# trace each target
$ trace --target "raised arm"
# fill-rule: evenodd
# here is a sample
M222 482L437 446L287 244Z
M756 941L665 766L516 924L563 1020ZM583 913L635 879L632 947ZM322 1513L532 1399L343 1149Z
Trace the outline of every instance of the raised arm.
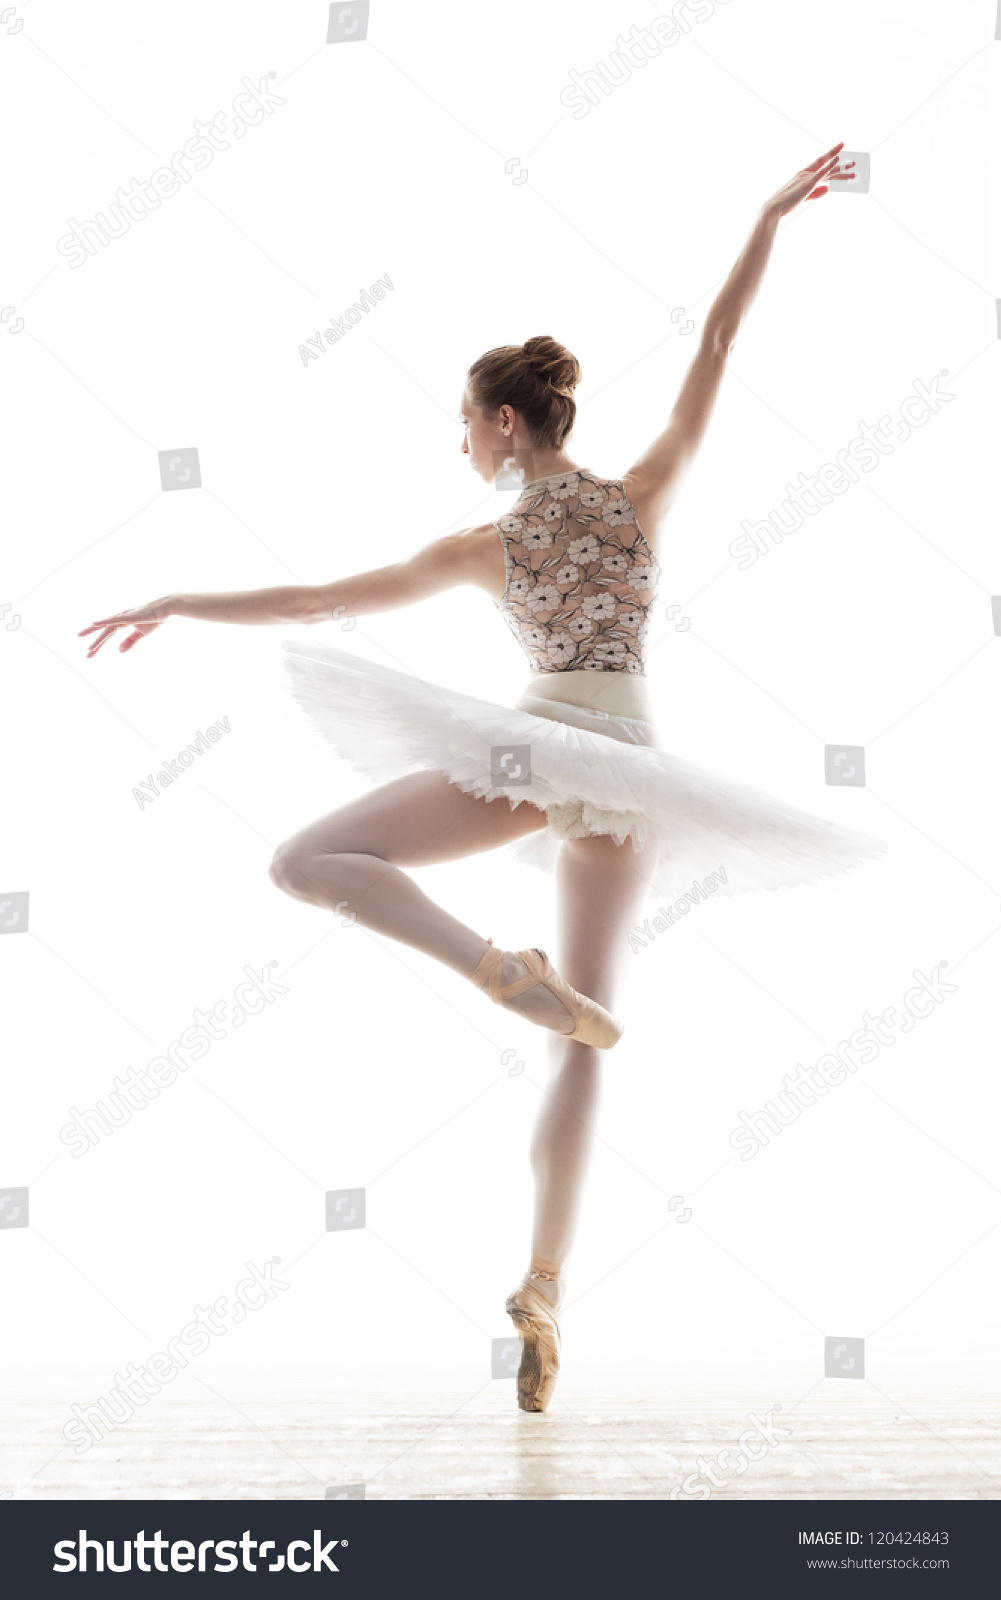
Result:
M743 249L707 315L700 342L681 387L666 427L625 475L624 484L641 526L652 535L669 509L706 430L727 361L742 320L756 292L768 261L779 220L805 199L817 198L827 193L827 179L850 180L855 174L838 166L838 153L843 147L843 141L798 173L762 207Z
M120 627L133 630L120 642L119 651L126 652L173 615L207 621L261 625L284 623L316 623L350 615L361 615L403 607L459 584L479 582L482 560L478 545L463 532L440 537L403 561L318 586L282 586L249 591L172 595L95 621L79 633L81 637L102 629L88 649L89 660Z

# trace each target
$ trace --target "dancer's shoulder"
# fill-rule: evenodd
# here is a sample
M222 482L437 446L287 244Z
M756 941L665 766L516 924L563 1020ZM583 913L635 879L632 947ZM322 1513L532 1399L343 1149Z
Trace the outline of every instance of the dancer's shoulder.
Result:
M486 523L440 536L414 553L409 559L400 564L410 580L434 585L435 590L471 583L484 589L496 600L503 593L506 574L505 556L495 523Z

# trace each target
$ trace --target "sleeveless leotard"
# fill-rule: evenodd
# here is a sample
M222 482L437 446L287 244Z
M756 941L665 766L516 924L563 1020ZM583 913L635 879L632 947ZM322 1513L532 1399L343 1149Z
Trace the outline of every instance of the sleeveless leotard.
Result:
M512 510L495 521L505 552L506 588L498 606L536 673L587 672L623 672L645 677L645 640L662 567L642 531L621 480L599 478L583 468L566 474L537 480L523 487Z

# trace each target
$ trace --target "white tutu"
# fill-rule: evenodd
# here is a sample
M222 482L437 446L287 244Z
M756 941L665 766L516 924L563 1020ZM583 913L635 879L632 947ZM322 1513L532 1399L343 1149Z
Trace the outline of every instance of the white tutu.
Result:
M523 862L547 872L554 868L561 838L604 833L647 852L636 864L648 881L650 897L674 899L714 874L714 892L723 895L811 883L883 855L886 843L800 810L764 792L651 745L653 724L559 702L530 701L542 714L485 700L317 643L285 640L283 646L294 695L322 734L355 769L383 783L420 769L442 770L458 788L491 801L506 799L512 808L526 801L549 812L550 824L503 848ZM498 761L511 746L528 746L530 782L505 783Z

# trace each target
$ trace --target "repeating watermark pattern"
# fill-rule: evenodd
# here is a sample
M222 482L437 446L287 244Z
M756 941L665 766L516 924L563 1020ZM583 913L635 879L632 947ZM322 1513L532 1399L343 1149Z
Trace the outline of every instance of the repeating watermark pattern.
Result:
M201 482L198 452L197 447L183 447L178 449L158 451L158 458L161 481L161 488L165 491L200 488Z
M123 1374L116 1371L114 1383L106 1394L85 1407L75 1403L69 1407L73 1417L63 1427L63 1437L74 1446L78 1457L133 1417L137 1406L146 1404L211 1345L213 1339L229 1331L224 1318L229 1317L229 1326L238 1326L249 1313L274 1300L292 1285L274 1275L274 1267L280 1265L282 1258L275 1256L259 1267L250 1261L245 1263L247 1275L234 1286L235 1303L223 1294L208 1308L194 1304L194 1319L142 1364L130 1363Z
M532 450L519 448L508 450L496 450L492 452L493 468L493 486L496 490L516 492L535 481Z
M844 149L838 154L839 165L842 171L854 168L852 182L834 182L829 185L828 194L855 194L868 192L870 184L870 153L862 151L849 151Z
M736 1454L731 1447L724 1447L711 1459L700 1455L697 1460L697 1469L670 1489L668 1498L675 1501L686 1498L709 1499L713 1490L726 1489L732 1478L742 1477L749 1465L760 1461L783 1440L790 1437L792 1431L772 1421L775 1412L782 1409L780 1402L776 1402L761 1418L752 1412L746 1414L746 1419L751 1426L738 1436Z
M784 1088L761 1109L751 1113L742 1110L739 1114L740 1125L729 1134L729 1144L741 1153L741 1161L749 1161L787 1126L798 1119L803 1109L814 1105L861 1066L867 1066L876 1060L883 1048L892 1047L897 1041L891 1030L896 1025L896 1009L890 1006L877 1016L865 1011L862 1026L840 1042L833 1053L825 1053L812 1065L797 1064L796 1074L786 1073L783 1079ZM899 1027L902 1034L910 1033L917 1021L932 1014L948 994L955 993L960 986L940 978L939 973L949 963L942 959L927 975L917 968L912 974L916 985L905 992Z
M496 1379L506 1379L516 1376L519 1369L521 1352L520 1341L516 1338L508 1337L493 1338L491 1342L491 1378Z
M825 1377L860 1379L864 1378L864 1339L859 1337L825 1337L825 1367Z
M129 232L133 221L144 220L194 176L212 164L215 153L231 148L230 142L223 135L227 130L236 140L242 138L249 127L259 125L276 108L287 103L268 88L268 82L277 75L272 69L255 83L246 74L240 79L243 89L232 101L232 113L219 110L209 122L197 118L193 124L195 135L173 154L168 165L159 167L146 179L133 179L129 191L119 185L114 201L92 218L81 220L67 218L68 232L56 242L56 251L69 261L71 270L77 269L116 239ZM228 131L225 125L228 114L232 119Z
M366 1204L364 1187L330 1191L325 1194L326 1231L339 1231L366 1228Z
M387 291L392 291L394 286L386 272L370 286L370 290L360 289L358 299L340 317L332 316L328 319L331 326L324 329L318 329L314 335L298 347L303 367L308 366L310 361L317 359L331 346L348 334L377 303L385 298Z
M59 1140L70 1148L74 1158L81 1157L131 1120L133 1111L143 1109L192 1065L204 1058L213 1042L226 1038L225 1015L229 1002L220 999L211 1010L195 1009L192 1022L162 1054L156 1056L143 1068L130 1067L125 1077L116 1074L113 1090L89 1108L67 1107L72 1120L60 1128ZM242 968L248 980L236 986L232 1015L228 1020L233 1028L241 1027L248 1017L259 1014L280 995L288 994L288 987L276 982L270 973L279 963L271 960L257 974L249 964Z
M863 746L827 745L825 749L825 783L830 786L835 785L865 786L865 752Z
M329 11L327 43L360 42L366 38L369 16L369 0L353 0L353 3L345 4L338 0L331 0Z
M632 952L636 953L653 941L656 936L675 924L697 904L710 898L727 879L726 871L721 867L702 881L693 880L692 887L670 907L660 906L657 914L636 926L627 936Z
M28 1186L17 1186L0 1189L0 1230L16 1228L27 1228L29 1224Z
M491 746L491 782L496 786L520 786L532 784L530 755L531 749L529 743L505 746Z
M188 745L176 758L166 761L160 772L155 775L151 772L138 788L133 788L132 792L141 810L159 796L159 790L164 790L182 775L183 771L192 765L196 755L200 755L220 741L223 734L231 731L228 717L224 717L214 724L208 726L204 733L196 730L196 741Z
M18 933L25 933L29 931L29 890L0 895L0 935Z
M893 419L887 413L876 426L860 420L858 433L844 448L836 452L834 461L825 462L812 474L801 472L797 483L786 483L786 499L756 522L745 519L740 524L742 532L727 546L740 571L749 569L756 561L802 527L806 516L814 516L860 481L861 474L873 471L885 457L894 453ZM949 375L946 367L926 384L916 377L912 382L913 393L906 396L900 406L895 442L904 442L957 396L938 387L940 379Z
M124 1350L106 1361L98 1376L79 1386L85 1391L98 1381L106 1384L89 1404L73 1405L64 1413L64 1450L74 1446L78 1457L92 1450L95 1444L105 1444L116 1457L126 1453L121 1448L124 1436L118 1432L145 1406L191 1366L191 1376L202 1374L195 1364L201 1355L215 1351L217 1340L246 1320L247 1313L282 1297L291 1285L280 1277L282 1258L274 1255L257 1265L258 1252L268 1238L250 1239L217 1264L207 1279L200 1277L184 1287L166 1316L155 1324L156 1347L139 1328L135 1330L138 1348L145 1350L142 1364L124 1366ZM134 1119L135 1113L151 1104L194 1065L204 1060L212 1045L243 1025L248 1015L261 1014L270 1009L271 1001L290 990L270 975L278 962L272 961L259 972L245 965L243 973L250 981L239 983L228 1000L219 1000L209 1011L194 1010L192 1025L185 1028L161 1055L157 1055L142 1069L122 1063L123 1051L112 1056L101 1077L85 1079L88 1086L82 1090L78 1075L71 1091L89 1099L106 1082L106 1072L122 1067L123 1071L114 1077L112 1088L89 1108L68 1107L69 1122L58 1131L61 1144L71 1149L74 1159L94 1148ZM112 239L121 237L212 165L215 153L243 140L248 127L262 125L276 108L286 104L273 90L276 74L271 71L256 86L245 76L240 86L247 91L235 96L230 110L218 113L208 123L194 122L194 137L188 138L189 109L183 111L183 126L176 121L174 137L185 136L183 147L170 158L151 151L139 158L148 172L148 159L163 161L147 180L131 178L131 188L120 187L114 200L103 210L80 221L72 218L67 221L70 231L56 242L57 264L49 264L54 275L57 265L67 260L74 270L94 256L101 255ZM137 1537L102 1543L99 1537L88 1538L85 1528L70 1527L70 1537L55 1544L56 1571L233 1571L242 1565L243 1570L337 1571L337 1545L347 1545L347 1539L326 1541L319 1527L305 1530L305 1539L293 1540L286 1548L286 1537L277 1546L274 1541L251 1539L249 1531L241 1537L204 1540L196 1543L163 1535L159 1529L150 1538L144 1530ZM863 1024L836 1048L831 1043L835 1034L825 1029L825 1051L830 1045L831 1053L823 1055L812 1067L799 1064L795 1075L786 1073L782 1090L760 1112L748 1113L741 1110L729 1144L747 1161L798 1119L804 1107L816 1104L831 1088L877 1059L913 1028L917 1019L933 1014L946 996L958 991L956 984L943 981L942 973L949 963L942 961L927 974L915 970L912 977L918 982L904 994L902 1015L892 1006L877 1016L864 1013ZM741 537L730 545L730 554L744 570L789 537L835 498L845 494L878 466L881 459L900 446L915 430L924 428L930 417L934 416L956 396L939 390L939 379L947 380L948 368L924 384L914 379L914 391L905 396L894 423L888 415L875 426L860 422L860 433L837 457L811 476L800 473L798 484L787 485L787 498L761 522L740 524ZM652 1447L668 1464L658 1469L661 1493L665 1484L670 1489L670 1499L707 1499L715 1492L717 1497L747 1495L755 1480L753 1471L750 1486L743 1486L745 1472L756 1463L766 1462L758 1478L758 1490L765 1472L773 1478L776 1462L783 1464L802 1441L794 1438L788 1425L778 1426L779 1402L763 1414L739 1414L739 1404L721 1428L701 1437L691 1435L682 1459L669 1455L664 1445ZM590 109L612 97L613 90L630 82L633 73L641 74L646 67L683 39L693 36L687 48L689 56L709 34L693 38L698 25L710 19L718 6L727 6L731 0L660 0L665 14L649 19L649 11L657 1L644 8L648 25L634 24L630 33L619 33L614 51L607 48L607 35L599 35L585 51L605 48L605 59L579 71L575 68L560 91L561 112L545 119L556 126L542 135L549 138L555 127L565 126L565 108L573 112L574 121L589 116ZM394 285L388 273L374 283L359 290L359 298L340 316L328 316L328 322L298 347L302 367L307 367L359 325L375 306L384 302ZM657 913L637 925L628 938L635 954L728 884L727 872L721 867L702 880L693 880L690 888L673 905L659 907ZM227 717L202 732L175 758L132 792L140 810L160 796L195 760L232 730ZM818 1359L818 1368L811 1375L819 1381L819 1344L824 1343L823 1375L834 1380L865 1380L865 1340L852 1336L823 1336L821 1329L816 1329L813 1359ZM361 1186L324 1192L325 1231L359 1231L367 1228L367 1190ZM160 484L163 493L201 487L199 452L195 446L156 451L154 444L148 454L157 453ZM327 43L362 42L368 37L370 0L330 0L326 35ZM492 746L488 763L493 783L503 793L507 786L532 785L533 745ZM825 744L825 780L829 786L866 786L865 749L845 744ZM524 493L526 484L538 488L532 451L499 451L494 453L493 487L502 493ZM0 1184L0 1231L29 1228L29 1186ZM509 1330L504 1336L490 1340L491 1377L509 1381L518 1371L523 1347ZM0 933L28 931L28 892L0 893ZM855 171L855 182L840 185L832 183L828 192L869 192L871 159L868 153L841 151L840 164ZM499 149L489 158L504 163L504 179L513 186L530 186L527 161L541 145L541 139L525 158L513 155L507 161ZM312 1477L314 1492L322 1492L326 1500L366 1499L367 1486L365 1482L349 1482L323 1488L322 1479ZM592 629L608 620L607 607L616 603L600 595L588 596L591 609L585 603L581 629ZM697 307L691 316L683 305L670 309L670 331L690 337L702 321ZM3 334L18 334L26 329L19 304L0 307L0 348L4 347ZM500 1058L498 1074L515 1080L525 1073L525 1061L518 1058L516 1050L493 1047ZM683 613L683 605L666 606L662 624L665 634L693 629L690 617ZM686 1196L679 1193L668 1196L669 1218L675 1225L687 1225L693 1220L693 1208L686 1204ZM0 35L22 32L23 23L17 11L26 6L23 0L16 10L12 4L4 8L4 0L0 0ZM341 631L355 630L358 621L346 606L334 606L332 595L325 603L324 614L333 623L340 621ZM623 665L618 644L608 644L607 639L597 647L592 665ZM583 640L584 631L571 638L568 633L552 647L565 653L553 655L551 664L567 666L576 647L575 640ZM168 1185L168 1202L175 1202L179 1191L198 1190L200 1181L175 1172ZM581 567L597 567L597 544L589 538L574 542L581 547ZM333 908L341 927L353 926L357 919L347 900L342 900ZM536 609L541 616L551 609L544 602L555 591L540 584L536 603L527 602L527 609ZM14 631L22 625L10 605L0 605L0 623L5 622L6 631ZM333 380L355 356L364 356L366 342L362 340L347 359L343 354L328 376ZM155 1033L156 1042L148 1041L138 1048L130 1047L129 1054L157 1048L166 1026L176 1026L176 1013ZM327 60L331 71L364 66L367 57ZM199 1297L227 1277L227 1292L204 1306ZM663 92L671 63L654 71L648 86ZM1001 636L1001 596L992 597L994 635ZM5 1163L5 1177L32 1177L34 1187L33 1171L24 1172L21 1163ZM168 1204L165 1215L173 1228L186 1226L175 1204ZM565 56L555 63L554 98L565 75ZM907 951L899 957L896 975L887 986L898 986L906 969ZM712 1437L718 1437L721 1432L728 1432L728 1446L710 1455ZM789 1052L777 1057L758 1093L787 1061ZM328 287L326 298L343 293L343 283L352 279L343 276ZM245 1248L252 1248L255 1261L246 1261L240 1270L233 1265ZM315 46L322 48L322 9L317 9ZM113 1383L106 1377L111 1359L122 1362L125 1371L114 1373ZM332 1247L342 1268L353 1247ZM109 190L113 176L106 180L106 188L93 192L85 207L89 212L101 193ZM251 160L269 141L262 134L248 151ZM899 378L892 378L893 387L871 403L891 402ZM5 955L30 957L34 946L19 947L18 953L5 946ZM488 1330L484 1329L478 1359L486 1365ZM31 1202L32 1222L37 1228L44 1220L38 1216L38 1198ZM856 1015L861 995L849 1002L842 1015ZM785 1440L791 1440L785 1459L772 1453ZM539 550L544 534L540 531L526 530ZM346 1164L334 1166L336 1176L354 1175ZM607 112L599 121L605 133L609 119L618 119L615 112ZM819 1541L822 1534L800 1534L800 1543ZM777 475L770 491L766 487L761 495L777 499ZM531 1074L527 1076L525 1093L539 1091ZM742 1331L737 1338L738 1357L743 1346L746 1355L747 1338ZM337 1521L317 1509L309 1520ZM126 1254L124 1271L136 1271L135 1259ZM498 520L502 531L517 520L509 515ZM318 70L312 56L300 64L310 72ZM214 97L225 90L225 83L217 80L217 87L208 91ZM753 61L743 70L739 62L736 65L742 76L753 74ZM670 308L672 294L661 301L661 316ZM628 502L614 502L618 518L627 514L622 509ZM246 1272L233 1288L232 1269ZM997 301L998 337L1001 339L1001 300ZM598 589L600 574L584 572L584 581L590 576ZM0 1500L13 1499L13 1490L0 1490ZM291 355L291 328L286 336L285 354ZM19 1251L17 1242L6 1248L8 1258ZM617 113L635 108L617 101ZM375 258L355 269L367 274L367 266L375 264ZM697 1470L687 1472L700 1448ZM20 345L18 353L27 354L26 347L32 347L32 340ZM998 8L998 38L1001 38L1001 0ZM635 1240L624 1240L622 1250L632 1249ZM182 423L175 436L183 436L189 425ZM753 130L747 135L747 149L753 148ZM184 1314L187 1320L183 1326L176 1323L176 1316ZM178 1326L181 1330L165 1342L164 1337ZM191 1306L190 1293L198 1293L199 1302ZM283 119L278 129L279 136L285 129L289 119ZM438 115L449 108L435 101ZM567 53L583 54L578 46L571 46ZM743 1432L736 1417L747 1417ZM833 452L835 437L822 454ZM209 1223L213 1207L211 1194L208 1202ZM23 1241L21 1246L30 1251L33 1241ZM607 518L593 517L587 520L607 523ZM82 1470L87 1471L94 1461L92 1455ZM117 253L113 268L127 252ZM403 302L393 317L408 309ZM614 252L614 241L601 236ZM162 303L169 309L169 289ZM363 1256L367 1242L357 1242ZM850 425L850 412L840 426ZM650 578L651 568L638 569ZM951 1010L945 1028L955 1019ZM114 1206L108 1217L114 1227ZM695 1244L694 1235L681 1243ZM186 1015L186 998L179 1010ZM204 1198L197 1211L205 1213ZM643 80L633 99L642 93ZM210 482L215 460L210 460ZM51 1130L56 1131L56 1109ZM152 472L148 491L153 494ZM887 140L894 136L896 128L886 135ZM666 1197L666 1182L659 1199ZM243 235L253 248L261 248ZM425 17L425 27L435 25ZM755 1399L761 1398L762 1389L758 1388ZM347 593L350 586L347 582L341 587ZM169 812L166 821L177 821ZM613 269L625 271L612 261ZM266 1318L263 1333L269 1334ZM120 427L125 418L115 418ZM229 1345L239 1345L240 1336ZM201 992L212 992L200 984ZM221 1528L221 1536L232 1530ZM769 1483L764 1484L764 1492L769 1492ZM79 202L67 201L67 208ZM121 797L124 810L124 782ZM987 620L982 612L982 627ZM174 811L184 803L175 803ZM203 1082L211 1081L206 1073Z
M606 63L600 60L582 73L573 68L569 72L570 81L559 94L560 103L573 111L574 120L584 119L593 107L630 79L633 68L642 69L692 30L692 25L709 20L718 5L729 4L728 0L680 0L672 8L672 15L662 14L654 18L648 26L634 24L628 35L619 34Z

